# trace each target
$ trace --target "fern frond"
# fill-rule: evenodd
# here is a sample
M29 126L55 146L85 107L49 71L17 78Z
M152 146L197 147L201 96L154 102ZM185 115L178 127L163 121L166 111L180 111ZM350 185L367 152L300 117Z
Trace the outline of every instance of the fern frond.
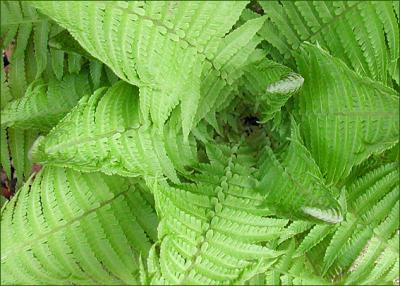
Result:
M1 23L1 47L5 48L15 39L16 44L11 61L21 61L20 65L22 68L24 55L29 45L34 46L33 57L36 69L33 77L37 78L43 73L47 65L48 55L48 49L47 45L51 27L50 19L45 16L38 14L36 10L23 1L3 1L1 5L2 14Z
M242 79L243 83L241 88L245 94L245 99L249 101L250 104L254 105L254 112L260 112L261 116L260 121L264 123L274 118L290 97L300 89L304 80L300 75L292 72L290 68L264 58L262 60L253 64L247 66Z
M33 5L65 27L89 53L109 66L122 79L140 87L140 103L142 116L147 119L149 114L156 127L161 127L167 120L172 110L181 102L183 134L186 138L191 129L211 110L217 109L226 102L227 96L231 94L233 83L240 74L239 70L261 39L253 37L261 27L265 19L259 18L252 20L225 36L239 17L246 3L241 1L231 2L175 2L162 1L158 2L108 2L34 2ZM75 11L67 14L66 11Z
M368 281L372 281L376 284L384 284L396 278L394 272L389 278L386 274L398 261L398 236L397 232L399 225L398 217L399 207L399 181L396 164L392 163L373 170L363 177L358 179L348 187L349 196L348 201L349 210L345 221L338 225L316 225L305 237L296 251L298 256L308 252L312 254L312 248L324 239L328 242L325 250L322 273L341 284L364 284Z
M12 158L12 165L15 171L15 177L17 180L16 190L17 189L22 186L25 180L27 180L31 174L33 162L29 158L29 151L35 140L39 135L38 131L32 130L24 130L13 128L9 128L6 130L2 129L0 130L4 130L1 135L2 137L2 144L4 143L2 156L1 160L2 166L6 167L10 167ZM6 175L9 175L8 179L11 180L13 177L11 172Z
M268 247L268 242L277 237L288 220L267 217L268 210L261 208L262 198L251 188L255 185L250 179L251 174L256 170L251 166L255 163L253 149L245 146L238 146L213 145L207 147L207 152L210 163L199 165L199 173L192 178L197 182L170 186L163 183L157 184L152 188L155 198L157 211L161 219L159 229L160 249L158 254L156 250L150 255L149 260L153 283L178 284L202 284L206 283L217 284L240 284L250 271L254 275L263 271L265 263L273 262L282 252L273 250Z
M55 34L59 33L61 28L44 15L40 14L25 1L2 1L1 6L1 35L0 44L2 48L9 50L8 60L10 63L7 68L7 75L3 75L3 64L2 67L2 84L1 105L2 109L8 103L13 100L23 98L27 88L34 80L43 80L46 82L55 77L61 80L64 74L64 67L65 52L56 51L48 46L49 39ZM31 168L32 164L28 158L28 152L34 139L38 136L37 131L24 130L17 128L9 128L5 131L2 124L2 142L1 165L8 169L10 165L11 159L16 170L18 188L22 184L24 179L28 178L31 172ZM26 115L19 112L17 117L21 118ZM9 180L12 179L11 172L7 171ZM82 66L78 65L74 70L78 70ZM2 115L8 112L2 110ZM71 56L67 56L68 61Z
M261 1L262 6L269 17L269 21L260 33L262 37L266 40L284 56L289 63L294 51L305 41L319 44L334 56L339 58L361 75L391 85L391 79L399 83L398 67L399 51L399 20L395 13L395 4L390 1L379 2L371 1L334 2L325 1L303 2L283 2Z
M21 129L33 129L48 130L52 127L68 112L77 104L79 98L90 91L87 74L82 74L78 76L72 75L65 76L63 80L49 80L48 85L42 80L35 81L29 85L24 96L9 103L5 106L1 113L1 125L3 128L8 127L13 127Z
M1 71L0 72L1 87L0 94L0 108L3 109L7 102L9 102L12 98L8 84L8 83L5 72L4 67L3 61L1 61L0 66Z
M297 56L299 71L305 77L305 83L297 98L299 123L307 146L320 168L329 183L336 183L344 179L349 174L352 167L359 164L371 155L380 153L396 144L399 136L399 101L395 91L381 84L359 76L353 72L341 61L331 56L326 52L317 47L308 44L303 46L302 52Z
M11 172L11 162L9 154L8 145L7 131L4 129L0 129L0 152L1 150L0 156L0 160L1 166L9 179L12 177Z
M342 219L339 206L337 202L334 198L334 193L325 186L321 173L317 165L310 155L309 151L303 145L299 129L293 120L292 134L289 146L277 155L267 145L264 152L261 156L261 164L259 172L260 182L258 189L261 193L265 195L265 203L279 214L290 216L294 218L308 218L312 217L332 223L340 222Z
M258 275L247 282L246 285L328 285L331 283L316 275L313 271L305 257L294 257L295 249L295 244L293 239L278 248L280 251L284 250L285 254L279 258L277 262L264 273Z
M257 60L260 50L254 48L261 42L261 38L255 34L262 26L265 20L264 18L257 18L248 21L228 35L221 41L216 57L211 64L207 62L204 66L201 81L201 97L195 120L195 124L208 115L212 115L228 106L238 92L239 87L241 83L240 79L243 75L245 66L256 60L252 59L255 55Z
M145 256L150 247L151 240L148 236L147 230L156 228L157 222L154 211L144 200L140 190L123 178L106 176L98 173L84 174L67 169L46 167L37 176L32 185L26 184L18 193L2 210L1 231L1 276L2 284L96 284L100 283L109 284L136 284L138 280L138 266L135 260L141 254ZM145 213L147 217L144 225L141 216Z
M312 228L302 241L299 246L296 250L295 256L299 256L303 255L317 245L324 239L333 231L331 225L323 224L317 224Z
M314 223L307 221L297 220L292 222L286 227L285 232L283 235L281 235L278 242L279 244L295 236L307 231L313 227Z
M185 172L184 166L196 161L194 157L195 153L192 149L195 143L192 137L187 143L183 143L182 133L178 132L173 120L162 130L153 126L146 126L141 123L139 117L140 109L137 88L121 81L109 88L98 89L89 99L86 95L81 99L76 107L45 137L39 140L32 152L34 158L38 161L48 164L71 167L77 170L86 171L100 171L110 174L117 174L125 176L131 176L160 177L164 175L176 182L178 181L175 169Z

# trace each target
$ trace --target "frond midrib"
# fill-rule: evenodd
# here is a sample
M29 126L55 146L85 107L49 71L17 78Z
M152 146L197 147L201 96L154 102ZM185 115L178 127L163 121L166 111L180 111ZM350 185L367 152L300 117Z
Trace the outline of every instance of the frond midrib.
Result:
M86 144L91 142L93 141L95 142L99 140L111 137L117 134L121 134L134 130L139 130L141 126L142 127L145 126L141 124L141 125L128 128L123 130L123 131L116 129L116 130L101 134L97 134L93 136L89 137L83 137L85 138L80 137L73 139L69 141L64 141L61 143L45 148L45 152L49 154L54 153L55 153L60 150L64 150L69 148L73 148L82 144Z
M207 219L208 228L204 230L202 230L202 232L200 236L202 238L202 242L196 246L196 252L191 258L189 266L186 268L182 275L182 277L178 283L178 284L183 285L187 284L187 280L191 270L196 266L197 262L197 258L201 255L202 250L202 245L207 242L207 232L213 229L212 225L212 221L215 216L219 216L216 214L212 215L214 216L209 216ZM236 144L233 148L230 149L230 155L227 162L231 162L236 157L236 153L232 150L236 147L236 149L240 144ZM225 168L225 178L227 174L226 173L231 172L230 168ZM213 197L217 197L218 198L215 193ZM225 165L229 166L229 163ZM223 178L224 176L220 177ZM220 189L223 190L223 188Z

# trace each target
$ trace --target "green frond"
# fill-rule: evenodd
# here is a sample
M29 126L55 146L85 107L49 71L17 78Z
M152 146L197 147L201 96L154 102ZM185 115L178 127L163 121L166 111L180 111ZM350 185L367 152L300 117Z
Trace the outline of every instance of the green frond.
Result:
M15 171L15 177L17 180L17 189L22 186L22 185L29 177L31 175L33 162L29 158L29 151L35 140L39 135L38 131L32 130L24 130L13 128L9 128L1 135L5 138L1 140L6 143L3 148L4 150L4 156L2 152L2 166L8 167L10 163L10 157L12 160L12 165ZM10 172L8 179L10 180L13 178ZM8 155L6 152L7 149Z
M37 80L33 82L28 86L25 94L22 98L16 99L6 105L1 113L1 125L3 128L8 127L13 127L21 129L33 129L48 130L52 127L68 112L77 104L79 98L90 91L87 74L81 74L77 76L73 75L66 75L61 81L54 79L49 80L47 84L42 80Z
M299 72L305 77L305 83L297 98L297 113L301 130L307 146L328 182L326 183L337 183L347 177L353 167L359 164L373 154L378 154L398 143L399 129L399 101L394 90L381 84L359 76L352 71L340 60L331 56L320 48L307 44L302 46L302 50L297 57Z
M139 267L137 261L139 255L146 256L153 239L148 233L156 228L157 222L154 211L143 198L140 188L120 177L110 177L97 173L85 174L62 168L45 167L36 177L33 183L28 182L2 210L1 223L1 276L2 284L51 284L55 285L68 284L137 284ZM143 221L143 213L148 218Z
M332 223L336 223L342 221L341 211L337 202L334 198L334 192L326 187L320 171L317 165L304 145L300 136L298 127L293 120L292 134L289 145L277 154L267 145L264 152L261 156L261 163L259 172L260 182L258 188L259 192L265 195L265 204L272 208L279 214L290 216L294 218L314 218Z
M0 157L1 155L0 160L1 166L6 174L8 178L11 178L11 163L9 154L8 145L7 131L4 129L0 129L0 151L1 149Z
M0 108L3 109L7 102L9 102L12 98L8 84L4 68L3 61L1 61L0 66L1 71L0 72L1 88L0 93Z
M141 113L145 121L149 116L156 127L162 127L169 117L172 110L181 103L181 112L183 132L185 139L193 127L210 112L221 109L228 102L233 90L235 81L241 76L241 67L245 65L247 59L261 39L255 35L266 18L257 18L247 22L231 33L227 34L238 19L246 3L241 1L229 2L176 2L161 1L157 2L108 2L33 2L32 4L67 29L72 35L90 54L110 67L118 77L132 84L139 86ZM66 11L75 11L67 14Z
M320 45L334 56L339 58L361 75L391 85L392 79L399 84L398 66L399 62L399 19L395 14L395 1L353 1L349 2L311 1L284 2L260 1L261 5L269 18L269 20L260 32L261 36L283 55L287 63L291 62L293 58L293 52L298 49L301 43L306 41Z
M297 92L302 86L304 79L299 75L292 72L290 68L264 58L263 59L248 66L245 69L244 75L242 79L243 83L241 88L245 94L245 99L252 105L254 105L254 111L262 113L261 114L260 122L264 123L274 118L291 96Z
M215 57L211 63L206 62L203 68L201 80L201 97L195 120L195 124L208 115L213 114L227 107L233 99L241 83L239 79L243 76L245 66L249 64L253 55L260 51L254 48L262 41L255 33L261 28L265 20L263 17L250 20L228 35L221 41Z
M377 284L384 284L396 278L394 273L389 277L385 275L394 265L399 263L398 256L398 232L399 223L398 219L399 207L399 180L396 164L388 164L372 171L348 186L348 213L345 221L337 225L316 225L305 237L296 250L298 256L313 252L313 248L324 239L329 243L325 249L322 273L326 276L340 284L354 284L358 285L373 281Z
M299 256L303 255L317 245L331 233L333 228L331 225L323 224L318 224L314 226L304 238L301 242L296 251L295 256Z
M355 1L121 1L1 1L0 45L5 56L1 64L1 122L0 127L1 199L1 284L103 285L371 285L394 284L399 274L399 96L399 7L397 2Z
M247 183L249 175L256 170L251 165L255 163L254 157L254 150L245 146L211 145L207 147L207 152L210 163L199 165L199 174L192 176L196 183L190 183L170 186L164 183L156 184L151 188L155 196L156 208L160 217L159 234L160 244L159 253L155 250L149 257L149 268L153 283L176 284L202 284L206 283L217 284L239 284L251 272L253 276L263 271L263 267L274 261L282 252L268 248L268 242L277 237L288 221L265 216L266 210L261 208L262 198Z
M137 88L121 81L111 87L98 89L91 97L84 96L73 110L64 117L56 127L52 129L46 137L38 139L32 151L33 157L36 161L53 165L70 167L82 171L100 171L110 174L129 176L161 177L165 175L177 183L178 179L175 169L185 172L184 165L194 160L195 152L191 150L195 145L193 137L185 143L181 134L174 124L174 119L162 131L153 125L147 126L140 121L140 109Z
M297 220L290 223L285 230L285 233L281 235L278 242L279 244L293 237L309 230L314 226L314 223L307 221Z
M48 59L48 49L47 45L52 23L50 23L50 19L45 16L39 14L35 9L31 7L24 1L3 1L1 5L2 10L1 25L1 42L0 44L2 49L7 48L15 38L15 47L10 61L15 70L19 73L21 69L28 73L27 68L24 63L27 51L30 45L32 47L32 60L34 60L35 69L31 75L34 78L39 78L46 68ZM15 94L14 97L18 97L22 96L23 92L22 90ZM15 79L20 78L24 78L24 76L16 74ZM14 62L19 62L14 64Z
M329 282L320 277L317 276L309 266L309 264L305 257L298 258L294 257L295 245L294 240L290 240L279 247L279 250L285 251L285 254L279 258L277 262L274 264L264 273L259 274L251 279L247 281L246 285L328 285Z
M53 49L48 46L49 38L63 30L48 18L38 12L25 1L1 1L1 37L0 44L3 49L7 49L9 64L5 75L2 64L1 102L2 126L2 142L1 165L6 169L8 180L12 179L10 168L12 162L16 172L18 187L22 185L23 181L29 177L32 164L28 158L28 152L32 143L38 136L37 131L20 129L21 125L4 130L4 120L26 120L31 115L31 111L26 110L22 106L27 98L23 99L28 87L36 80L48 82L55 77L61 81L64 74L64 61L69 59L70 55ZM13 109L17 107L17 103L20 108L17 113L10 114L10 110L2 110L7 105ZM4 119L4 115L14 117ZM10 103L13 99L15 103Z

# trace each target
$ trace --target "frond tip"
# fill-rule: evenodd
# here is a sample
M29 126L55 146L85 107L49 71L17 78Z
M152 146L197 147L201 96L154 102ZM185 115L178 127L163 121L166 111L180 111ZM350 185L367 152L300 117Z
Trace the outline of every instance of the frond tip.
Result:
M47 84L42 80L37 80L33 82L28 86L24 96L8 103L1 112L1 127L13 127L21 129L35 129L47 131L52 127L77 104L78 100L85 94L90 92L87 73L78 75L67 75L61 80L57 80L51 79Z

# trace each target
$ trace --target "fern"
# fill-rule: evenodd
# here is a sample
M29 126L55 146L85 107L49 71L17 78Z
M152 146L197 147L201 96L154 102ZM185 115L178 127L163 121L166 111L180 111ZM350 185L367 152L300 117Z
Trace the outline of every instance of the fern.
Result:
M295 245L294 240L291 240L281 246L280 249L284 249L286 251L285 255L279 258L278 262L264 273L259 274L246 282L247 285L329 285L329 282L315 274L305 257L297 258L293 257L295 250Z
M328 183L335 183L348 176L352 167L359 164L372 154L380 153L397 143L399 134L399 101L395 91L381 84L359 76L352 71L342 62L317 47L309 45L304 45L304 50L297 59L300 73L305 74L305 84L298 97L298 112L306 143L324 175L326 175ZM357 93L353 92L356 87Z
M399 57L399 16L395 13L396 5L395 1L376 2L371 1L333 2L326 1L304 2L300 1L292 2L274 2L260 1L270 20L263 28L261 35L288 60L293 57L293 50L297 49L303 41L317 42L335 56L343 60L359 74L389 85L392 79L399 85L398 61Z
M195 158L192 150L194 141L190 140L186 144L178 138L173 121L164 131L152 126L146 126L140 123L140 109L137 89L123 82L118 82L109 89L105 88L98 89L90 98L86 96L82 98L72 112L67 115L46 137L38 140L33 148L32 153L35 160L45 163L61 166L66 166L85 171L102 171L108 174L117 174L127 176L136 176L140 175L151 177L160 177L164 175L175 182L179 180L176 173L175 168L185 173L184 166L189 165Z
M233 146L208 146L207 151L210 163L198 166L199 173L192 178L198 183L169 186L161 184L153 187L157 211L160 217L159 235L160 243L160 257L148 259L156 259L156 264L149 268L153 284L225 284L240 283L251 271L261 272L265 264L279 256L280 252L270 249L262 244L279 235L288 220L264 217L269 214L269 210L261 207L262 198L253 190L254 181L249 179L254 161L251 148L237 144ZM255 258L261 258L258 262Z
M111 67L119 77L141 88L141 112L145 120L150 112L152 121L159 127L163 125L173 108L181 101L182 107L182 126L185 137L194 125L209 112L212 102L218 109L217 94L219 99L224 99L232 90L231 84L236 80L239 69L260 40L251 38L263 24L263 17L250 22L223 38L235 22L246 3L239 1L234 3L224 2L196 2L189 5L185 3L154 2L144 3L140 2L126 3L77 2L73 4L57 2L51 3L38 2L33 5L51 16L63 26L69 29L81 45L97 58ZM162 43L163 53L159 53L156 43ZM62 12L72 8L76 13L70 14ZM105 28L100 32L95 29L98 25ZM201 86L198 79L201 74L203 79ZM107 48L101 45L108 39ZM224 17L217 15L223 11ZM125 39L135 39L133 43ZM123 46L119 47L122 39ZM178 54L180 59L176 61Z
M1 66L1 106L0 150L2 194L1 227L1 283L7 285L51 284L98 285L185 285L189 284L212 285L376 285L397 283L399 268L399 96L399 6L394 2L176 1L1 1L0 45L5 56Z
M348 201L349 211L344 222L335 226L315 226L304 239L297 250L297 256L308 252L325 238L329 238L329 243L324 252L323 266L322 271L340 283L351 284L377 284L390 283L393 278L385 277L385 272L397 267L398 263L398 239L397 230L399 226L398 220L399 204L399 184L398 171L396 165L392 163L375 169L348 186Z
M263 60L250 65L246 67L243 78L242 90L248 97L249 104L255 105L255 111L261 113L261 118L260 122L265 123L277 116L290 97L296 93L302 86L304 79L298 74L294 73L287 67L274 62Z
M7 103L13 100L18 101L24 96L26 89L35 79L40 80L42 77L46 81L50 78L55 76L61 80L64 73L63 69L64 61L64 53L60 54L48 49L47 43L52 34L57 32L60 28L55 25L46 17L40 14L25 2L21 1L3 1L1 4L2 17L1 18L1 48L9 50L12 55L7 57L10 62L5 75L2 68L2 91L1 96L2 118L1 143L2 141L1 164L5 168L9 182L16 176L18 188L28 178L31 173L32 162L28 158L28 152L33 142L39 134L36 130L25 130L13 127L5 128L3 115L8 112L3 109ZM11 165L15 170L14 176L11 171ZM68 59L70 61L75 56L71 55ZM24 116L20 112L18 116Z
M124 178L106 176L98 173L82 174L67 169L46 167L37 176L32 185L28 182L19 192L15 199L2 209L1 278L3 284L35 284L39 283L54 284L64 283L85 284L117 284L122 283L135 284L138 280L138 264L134 263L141 253L145 256L154 238L157 221L154 211L141 194L142 190Z
M22 97L25 88L33 79L37 79L43 75L49 76L51 72L59 79L63 77L64 57L64 53L50 48L48 44L50 39L55 35L60 33L61 28L53 23L49 18L39 13L25 1L3 1L1 5L2 9L1 34L1 47L5 48L10 45L15 38L15 45L12 56L10 60L10 84L12 87L14 97ZM76 57L75 55L69 55L69 62L74 61Z
M267 147L264 153L261 157L260 170L261 181L258 187L259 191L266 194L266 203L275 209L277 213L294 217L303 218L311 216L332 223L336 223L342 220L339 205L334 198L334 193L325 186L321 173L317 165L310 155L309 151L304 146L300 137L298 126L294 123L291 139L288 147L281 151L278 158L274 153L271 148Z
M82 74L79 76L69 75L64 77L63 81L51 80L46 85L42 80L38 80L29 85L25 94L22 98L14 100L6 105L2 111L1 122L2 127L15 127L21 129L33 129L37 128L45 130L52 127L67 113L74 107L82 95L89 92L88 79L87 74ZM64 98L66 93L68 93L68 98ZM53 105L58 103L58 106Z

